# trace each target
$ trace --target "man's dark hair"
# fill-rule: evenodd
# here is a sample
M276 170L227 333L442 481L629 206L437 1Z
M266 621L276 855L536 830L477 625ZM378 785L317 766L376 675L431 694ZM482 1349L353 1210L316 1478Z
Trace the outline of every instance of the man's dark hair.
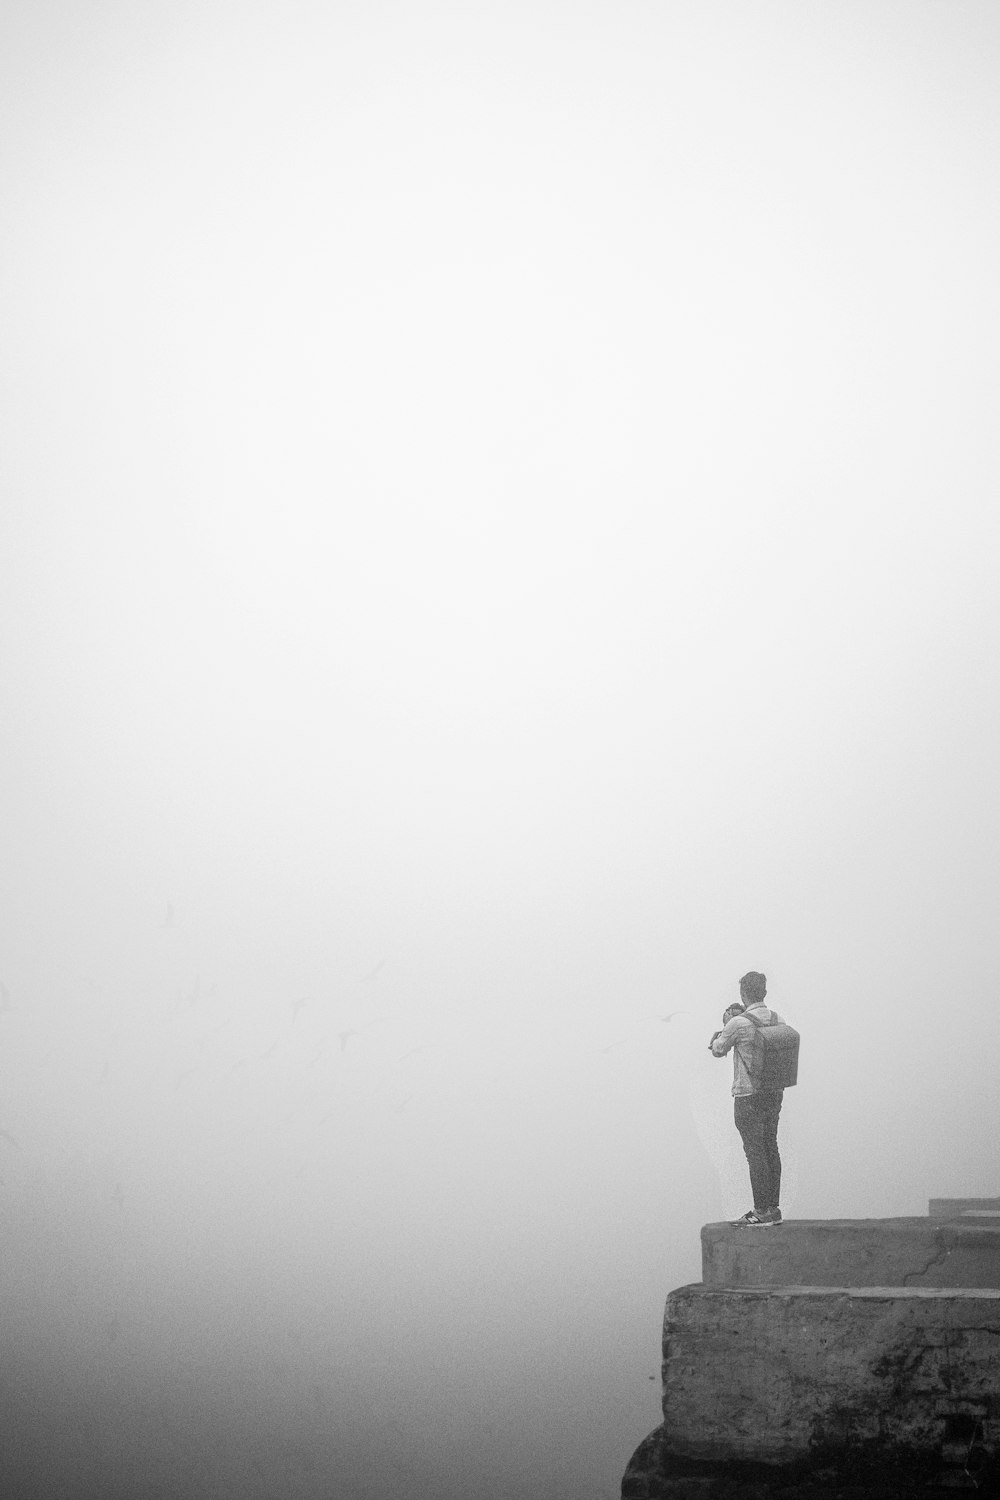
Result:
M748 1005L757 1004L763 1002L766 992L766 976L762 973L750 971L740 979L740 993Z

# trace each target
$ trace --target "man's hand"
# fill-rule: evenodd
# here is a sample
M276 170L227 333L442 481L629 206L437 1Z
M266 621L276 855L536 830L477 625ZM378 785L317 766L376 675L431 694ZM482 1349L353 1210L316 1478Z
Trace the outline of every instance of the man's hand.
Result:
M720 1030L714 1032L708 1045L710 1051L713 1046L716 1039L722 1034Z

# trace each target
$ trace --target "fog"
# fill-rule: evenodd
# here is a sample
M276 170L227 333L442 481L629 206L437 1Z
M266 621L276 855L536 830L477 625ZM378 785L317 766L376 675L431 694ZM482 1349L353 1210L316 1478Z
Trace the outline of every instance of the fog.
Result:
M802 1032L800 1079L782 1114L786 1218L920 1214L931 1196L995 1194L998 817L997 397L1000 338L1000 12L990 3L343 3L57 4L9 0L0 23L3 204L0 739L0 1482L6 1494L565 1500L614 1496L631 1451L659 1420L660 1319L667 1290L700 1277L699 1227L751 1202L730 1097L731 1067L706 1046L746 969L767 973L769 1002Z

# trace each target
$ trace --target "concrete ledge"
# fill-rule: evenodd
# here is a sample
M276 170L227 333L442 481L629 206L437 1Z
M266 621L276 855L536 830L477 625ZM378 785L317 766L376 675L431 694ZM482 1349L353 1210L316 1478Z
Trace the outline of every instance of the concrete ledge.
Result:
M672 1453L699 1459L787 1463L805 1460L815 1450L875 1448L882 1456L939 1455L956 1421L981 1423L992 1445L1000 1435L1000 1290L873 1287L854 1289L795 1287L730 1289L692 1285L669 1293L664 1324L663 1407L665 1438Z
M930 1216L950 1218L982 1215L989 1218L1000 1217L1000 1198L965 1198L963 1199L930 1199L928 1211Z
M908 1459L844 1448L834 1453L814 1452L807 1463L781 1465L684 1458L670 1452L665 1429L661 1423L636 1449L622 1478L621 1500L775 1500L820 1500L908 1500L953 1495L955 1489L975 1489L966 1467L967 1442L956 1465L944 1453L938 1462L922 1457ZM972 1460L984 1493L996 1494L998 1465L983 1451Z
M773 1286L860 1287L877 1286L1000 1289L1000 1221L919 1217L881 1220L788 1220L773 1229L759 1230L739 1229L727 1223L706 1224L701 1230L703 1283L707 1286L750 1287Z

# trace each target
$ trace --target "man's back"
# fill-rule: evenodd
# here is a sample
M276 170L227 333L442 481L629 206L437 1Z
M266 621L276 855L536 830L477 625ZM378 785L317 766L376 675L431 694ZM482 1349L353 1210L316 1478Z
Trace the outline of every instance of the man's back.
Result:
M734 1050L734 1073L732 1093L735 1098L755 1093L754 1071L759 1053L758 1031L760 1026L783 1024L783 1017L762 1002L747 1007L745 1011L732 1017L725 1025L712 1044L714 1056L721 1057Z

